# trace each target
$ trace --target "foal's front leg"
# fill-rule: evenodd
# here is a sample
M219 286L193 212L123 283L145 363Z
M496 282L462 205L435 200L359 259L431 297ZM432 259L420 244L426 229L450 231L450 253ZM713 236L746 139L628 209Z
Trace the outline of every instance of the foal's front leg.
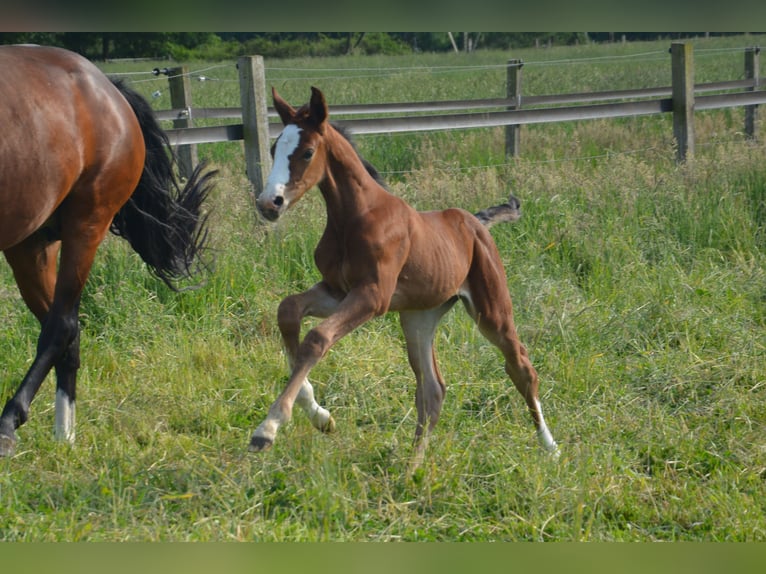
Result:
M288 365L291 372L295 369L298 350L301 325L303 318L307 316L325 318L332 314L338 307L340 300L333 295L328 287L324 282L320 282L305 292L287 297L280 304L278 311L278 322L288 360ZM335 422L328 411L316 402L312 386L308 379L304 377L296 402L304 411L314 427L323 432L332 432L335 426Z
M374 316L378 307L374 289L364 289L352 290L341 302L334 298L324 283L319 283L307 291L287 298L280 304L278 315L279 324L291 369L291 376L284 390L270 408L267 417L254 432L248 449L255 452L271 448L279 427L290 420L293 406L297 402L307 413L313 425L320 430L327 432L334 430L334 421L328 412L316 403L308 376L311 369L326 353L335 342ZM302 342L298 343L301 319L308 315L326 318L316 327L310 330Z

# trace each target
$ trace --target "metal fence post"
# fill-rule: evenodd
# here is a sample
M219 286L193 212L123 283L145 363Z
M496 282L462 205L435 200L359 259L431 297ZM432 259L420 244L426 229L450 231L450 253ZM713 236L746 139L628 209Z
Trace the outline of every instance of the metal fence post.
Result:
M507 63L507 97L514 100L514 105L507 107L508 110L520 109L522 104L521 99L521 71L523 64L522 60L518 59L510 59ZM505 131L505 153L506 157L518 157L520 153L520 125L507 125Z
M671 45L672 65L672 97L674 134L677 144L677 159L681 162L694 155L695 142L694 125L694 80L693 49L692 44L674 41Z
M167 70L171 104L171 108L177 110L183 110L173 122L173 128L185 128L192 127L192 119L191 114L192 98L188 67L182 66ZM180 175L185 178L189 178L197 162L197 149L195 145L179 145L175 150Z
M243 135L247 175L253 187L253 191L256 195L260 194L264 186L266 178L271 167L268 109L267 105L264 61L262 56L245 56L239 58L237 64L239 75L243 125Z
M746 50L745 55L745 78L752 79L754 84L752 88L748 88L748 91L755 91L760 89L760 78L759 71L760 65L759 61L760 47L753 47ZM744 130L748 139L755 139L757 131L757 120L758 104L745 107L745 121Z

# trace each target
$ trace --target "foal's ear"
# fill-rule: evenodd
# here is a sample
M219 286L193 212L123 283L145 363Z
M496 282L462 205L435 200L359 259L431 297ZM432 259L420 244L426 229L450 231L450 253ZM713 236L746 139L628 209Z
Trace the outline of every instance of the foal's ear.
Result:
M324 129L324 124L328 116L328 108L322 92L317 87L311 87L312 94L309 106L310 106L310 117L317 127L318 131L322 133Z
M294 119L296 110L283 99L279 95L274 87L272 87L272 94L274 106L280 117L284 125L286 125Z

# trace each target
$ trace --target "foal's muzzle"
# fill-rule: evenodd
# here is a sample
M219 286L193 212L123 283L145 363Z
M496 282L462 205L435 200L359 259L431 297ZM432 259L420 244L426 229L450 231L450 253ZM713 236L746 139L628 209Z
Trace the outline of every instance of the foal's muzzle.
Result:
M283 197L279 196L272 198L264 198L261 196L256 201L256 206L261 216L270 221L276 221L280 216L284 210L285 206L285 202Z

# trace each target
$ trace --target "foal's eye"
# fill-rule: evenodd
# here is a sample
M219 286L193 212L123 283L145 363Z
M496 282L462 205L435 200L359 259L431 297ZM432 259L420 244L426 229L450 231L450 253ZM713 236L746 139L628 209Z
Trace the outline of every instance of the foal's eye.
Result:
M302 157L304 161L310 161L314 154L314 150L313 149L309 149L304 152Z

